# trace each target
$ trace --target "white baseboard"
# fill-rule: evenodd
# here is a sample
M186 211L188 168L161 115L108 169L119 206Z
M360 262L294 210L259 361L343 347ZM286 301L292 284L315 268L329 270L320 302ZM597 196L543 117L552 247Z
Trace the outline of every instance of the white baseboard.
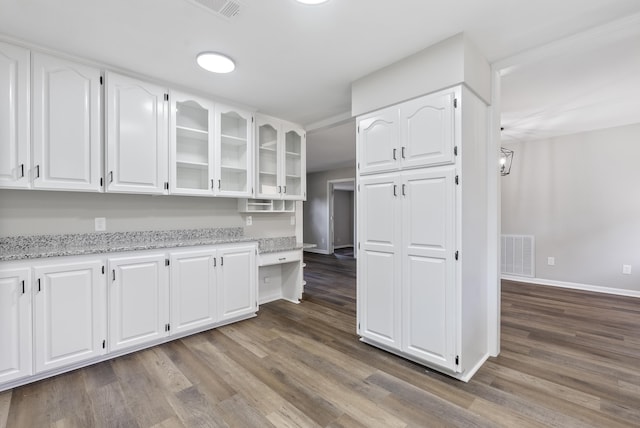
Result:
M313 248L307 248L303 250L306 252L321 254L328 255L330 254L327 250L323 249Z
M561 281L544 279L542 278L532 278L506 275L502 275L500 279L517 282L521 282L533 284L580 290L601 293L632 297L640 298L640 291L630 290L626 289L612 288L592 285Z

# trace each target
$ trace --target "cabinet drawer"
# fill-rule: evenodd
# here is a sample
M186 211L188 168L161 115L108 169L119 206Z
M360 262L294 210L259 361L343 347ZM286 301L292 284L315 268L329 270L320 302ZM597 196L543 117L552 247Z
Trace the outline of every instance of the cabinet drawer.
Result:
M259 254L259 259L258 266L265 266L286 263L302 260L302 250L293 250L291 251L286 251L263 254Z

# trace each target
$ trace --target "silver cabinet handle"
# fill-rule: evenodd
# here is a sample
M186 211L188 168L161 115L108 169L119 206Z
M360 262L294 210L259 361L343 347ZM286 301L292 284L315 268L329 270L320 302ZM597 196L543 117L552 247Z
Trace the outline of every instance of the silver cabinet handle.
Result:
M222 255L221 258L221 266L223 266L224 259Z
M406 184L402 184L402 195L405 196L406 196L405 190L406 186Z
M277 260L281 261L285 261L286 259L286 257L282 257L284 258L280 258Z
M211 179L211 189L214 189L214 179Z
M221 181L222 180L218 179L218 189L221 189Z
M113 181L113 171L110 171L109 174L109 182L112 183Z
M405 151L406 147L403 146L401 149L401 156L404 160L405 158Z
M21 177L24 177L24 164L22 164L20 165L21 173Z
M393 150L393 155L392 153L393 159L393 160L397 160L396 155L397 150L395 147Z
M36 178L39 178L40 176L40 166L38 165L36 165Z
M393 187L393 195L396 196L397 196L397 185L394 184Z
M278 193L282 193L282 186L278 186Z
M283 186L283 193L287 194L286 193L286 186L287 185Z

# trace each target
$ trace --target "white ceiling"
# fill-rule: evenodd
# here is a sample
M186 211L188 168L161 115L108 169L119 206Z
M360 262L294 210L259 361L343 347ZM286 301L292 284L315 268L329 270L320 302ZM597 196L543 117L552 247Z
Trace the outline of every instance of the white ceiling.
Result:
M98 62L252 107L263 112L308 126L308 154L310 170L325 169L345 164L354 150L345 146L353 143L352 123L341 120L337 130L316 125L328 118L343 116L350 111L350 82L463 30L492 62L620 18L640 12L640 2L636 0L462 0L440 1L416 0L331 0L323 6L304 6L292 0L241 0L241 14L230 20L225 20L185 0L0 0L0 32L7 38L34 44ZM194 56L201 51L219 51L229 55L237 61L237 71L228 75L214 75L198 69ZM530 107L518 106L523 111Z
M515 59L515 66L505 68L501 80L502 142L522 142L636 123L640 122L640 15L636 15L584 33L583 37L574 37L533 51L521 61Z

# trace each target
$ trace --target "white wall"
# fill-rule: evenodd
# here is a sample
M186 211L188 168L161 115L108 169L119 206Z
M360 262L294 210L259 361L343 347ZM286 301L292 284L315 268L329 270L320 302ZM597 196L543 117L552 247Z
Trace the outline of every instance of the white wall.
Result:
M124 194L107 194L26 190L0 190L0 236L73 233L86 233L94 231L94 217L106 217L107 232L182 229L220 227L243 227L245 216L238 213L236 199L177 196L155 196ZM260 213L252 215L254 225L245 228L245 235L259 237L294 236L296 227L290 225L291 214L266 214Z
M328 210L327 203L327 181L348 178L355 178L356 173L355 166L351 167L313 173L307 175L307 199L303 205L303 238L305 243L309 243L316 244L319 251L327 251L328 229L327 214Z
M640 292L640 190L640 124L626 126L542 140L504 145L515 151L511 174L502 178L502 234L530 234L536 237L535 274L541 279ZM632 275L622 275L622 264L632 265ZM547 257L555 257L555 266L547 266Z

